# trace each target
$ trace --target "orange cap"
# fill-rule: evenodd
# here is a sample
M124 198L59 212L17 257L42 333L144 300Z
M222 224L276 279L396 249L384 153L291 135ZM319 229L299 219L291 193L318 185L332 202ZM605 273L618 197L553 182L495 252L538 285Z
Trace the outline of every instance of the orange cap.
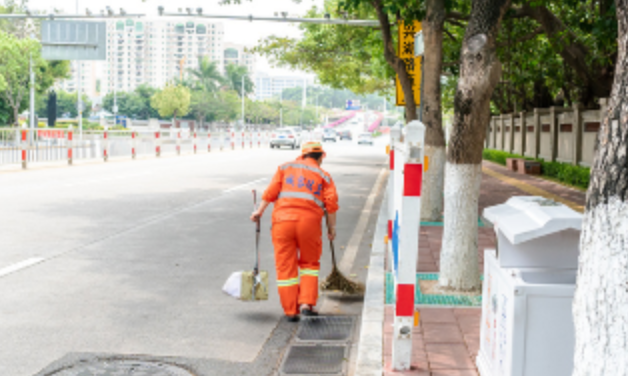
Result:
M327 155L324 151L320 142L308 141L310 142L305 142L302 146L301 150L301 154L304 155L311 153L323 153L323 156Z

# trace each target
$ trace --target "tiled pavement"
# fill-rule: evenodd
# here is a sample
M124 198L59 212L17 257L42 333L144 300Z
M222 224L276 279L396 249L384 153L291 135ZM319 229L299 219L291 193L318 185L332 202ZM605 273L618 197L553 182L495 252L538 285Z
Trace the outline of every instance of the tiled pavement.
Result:
M387 306L385 312L384 335L384 372L385 376L400 375L427 376L478 376L475 360L479 347L479 335L481 311L477 308L419 308L420 324L413 329L413 347L412 370L405 372L393 372L391 364L392 360L393 306ZM438 272L443 227L423 226L420 235L419 258L416 272ZM511 172L501 166L485 161L483 166L511 178L515 178L525 183L542 189L552 194L558 195L579 205L584 205L585 193L574 189L568 188L552 182ZM479 203L479 213L481 214L484 208L502 203L512 196L530 194L491 175L483 174ZM492 227L479 227L478 246L480 270L483 270L483 249L495 247L495 237Z

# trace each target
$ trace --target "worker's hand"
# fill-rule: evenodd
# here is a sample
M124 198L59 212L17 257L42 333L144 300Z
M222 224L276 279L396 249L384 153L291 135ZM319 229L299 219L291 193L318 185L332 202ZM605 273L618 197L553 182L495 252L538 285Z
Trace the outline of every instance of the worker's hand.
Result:
M328 231L328 238L331 242L332 241L334 240L336 236L336 232L335 228L329 228Z
M250 218L252 222L256 222L259 221L263 213L264 212L254 211L251 216Z

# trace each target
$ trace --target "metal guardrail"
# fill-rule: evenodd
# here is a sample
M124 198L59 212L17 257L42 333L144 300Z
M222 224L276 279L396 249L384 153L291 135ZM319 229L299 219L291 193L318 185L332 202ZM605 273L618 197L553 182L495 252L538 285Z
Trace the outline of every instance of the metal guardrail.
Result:
M22 128L0 128L0 166L20 164L26 169L29 164L56 161L67 161L70 165L75 160L97 159L101 158L105 161L113 157L128 157L147 156L176 155L215 151L257 148L269 145L272 131L240 131L198 132L181 129L151 131L147 130L99 131L84 131L81 137L72 129L43 128L34 130Z

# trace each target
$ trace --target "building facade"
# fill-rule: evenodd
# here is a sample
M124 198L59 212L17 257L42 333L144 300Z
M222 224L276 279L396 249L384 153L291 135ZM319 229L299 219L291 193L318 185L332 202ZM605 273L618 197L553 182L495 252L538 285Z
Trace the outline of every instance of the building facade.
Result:
M132 19L107 21L107 60L95 62L88 61L72 62L71 78L58 84L59 88L72 92L76 90L78 77L76 67L81 63L81 91L93 98L101 97L113 91L131 91L143 84L158 88L175 79L187 77L187 68L198 68L199 59L206 58L216 62L220 71L224 70L223 56L224 30L223 23L200 21L194 18L178 20L158 18L136 20Z
M248 71L251 76L255 74L256 59L255 55L247 52L245 46L227 42L224 43L223 62L225 68L229 64L234 64L242 66L246 66Z

